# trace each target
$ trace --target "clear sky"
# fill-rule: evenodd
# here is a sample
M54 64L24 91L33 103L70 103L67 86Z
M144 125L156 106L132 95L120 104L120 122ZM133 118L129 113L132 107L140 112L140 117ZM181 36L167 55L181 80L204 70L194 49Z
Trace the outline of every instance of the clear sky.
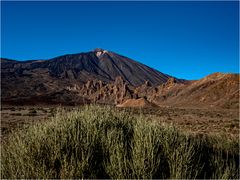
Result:
M212 2L208 1L196 2L105 2L43 2L1 2L1 57L10 58L19 60L40 59L46 59L65 54L84 52L90 51L98 47L112 51L131 58L156 69L162 72L179 78L190 79L198 79L214 72L239 72L239 5L237 1L233 2Z

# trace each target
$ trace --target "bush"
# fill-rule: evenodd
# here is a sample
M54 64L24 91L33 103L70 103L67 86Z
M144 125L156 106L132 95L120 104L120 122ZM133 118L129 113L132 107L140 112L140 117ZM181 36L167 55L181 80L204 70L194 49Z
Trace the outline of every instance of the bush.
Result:
M85 106L84 108L72 111L67 113L63 110L59 110L53 118L47 122L36 124L14 133L9 138L7 143L2 145L1 160L1 178L120 178L129 179L142 178L147 179L156 178L160 179L165 178L182 178L186 179L193 178L234 178L239 179L239 155L238 150L239 146L238 142L228 140L216 137L195 136L181 133L173 127L161 126L151 121L146 117L142 115L138 115L106 106Z
M36 114L38 112L32 108L30 110L29 108L29 113L32 114Z

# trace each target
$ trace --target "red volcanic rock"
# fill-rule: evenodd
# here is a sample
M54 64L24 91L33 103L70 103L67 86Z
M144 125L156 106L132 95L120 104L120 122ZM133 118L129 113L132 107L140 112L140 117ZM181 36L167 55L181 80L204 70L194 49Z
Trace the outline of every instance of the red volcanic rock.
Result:
M150 102L144 98L141 98L137 99L128 99L124 102L122 104L118 104L117 107L136 107L140 108L153 107L157 107L157 105L153 103Z

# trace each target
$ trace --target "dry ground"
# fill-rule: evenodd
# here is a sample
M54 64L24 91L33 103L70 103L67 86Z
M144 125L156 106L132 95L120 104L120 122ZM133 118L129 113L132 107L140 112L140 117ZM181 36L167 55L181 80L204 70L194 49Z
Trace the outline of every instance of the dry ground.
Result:
M164 107L159 107L155 108L133 109L127 109L128 111L132 111L135 113L141 113L148 116L150 120L154 120L162 124L171 124L184 131L192 133L208 134L215 135L225 135L229 138L239 138L239 111L237 110L196 109L187 108L187 109L182 108ZM21 127L25 124L28 124L40 121L44 121L48 119L53 116L57 109L57 106L2 106L1 111L1 139L5 139L11 131ZM70 110L75 107L68 106L67 109Z
M28 124L42 120L46 120L54 114L54 108L46 107L37 107L19 106L3 106L1 109L1 133L3 137L11 131L21 127L25 124Z
M178 128L178 129L192 133L215 135L221 135L226 136L229 138L239 138L239 110L231 110L223 109L219 110L215 109L199 109L183 108L163 107L160 108L156 108L137 110L133 110L138 114L140 110L144 114L149 116L149 119L152 119L162 124L170 124Z

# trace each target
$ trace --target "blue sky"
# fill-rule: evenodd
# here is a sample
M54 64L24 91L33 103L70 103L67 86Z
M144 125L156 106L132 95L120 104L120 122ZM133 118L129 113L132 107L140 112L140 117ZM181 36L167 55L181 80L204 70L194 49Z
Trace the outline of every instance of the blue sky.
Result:
M208 1L196 2L187 1L182 2L77 2L2 2L1 11L1 57L10 58L19 60L40 59L46 59L65 54L76 53L90 51L98 47L119 53L163 72L179 78L190 79L198 79L214 72L239 72L239 13L238 2L212 2Z

